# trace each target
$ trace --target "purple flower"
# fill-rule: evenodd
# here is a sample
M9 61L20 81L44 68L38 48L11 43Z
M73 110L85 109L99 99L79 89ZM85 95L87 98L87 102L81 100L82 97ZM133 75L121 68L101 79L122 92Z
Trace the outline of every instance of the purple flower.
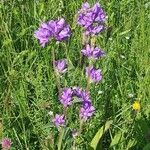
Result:
M106 15L99 3L97 3L93 6L92 10L95 15L95 21L100 23L101 21L102 23L106 21Z
M98 24L91 25L87 28L85 34L87 35L91 35L89 34L93 35L96 35L105 29L104 26L105 25L101 25L97 23Z
M73 96L77 96L79 98L83 97L82 96L82 89L79 87L74 87L73 90Z
M61 73L65 73L67 70L67 61L64 59L62 60L55 61L55 67L57 71L57 72Z
M103 56L104 56L105 53L100 49L97 47L93 48L95 47L90 47L89 43L87 46L86 44L86 46L82 51L81 49L82 54L90 58L97 59Z
M79 87L74 87L73 90L73 96L77 96L79 98L83 101L91 101L90 98L89 92L88 92L85 90L84 90Z
M9 150L11 147L11 143L12 145L11 139L7 138L5 138L1 141L2 149L5 150Z
M90 6L88 2L86 2L82 4L82 9L80 10L84 11L88 11L89 8L90 10Z
M95 35L101 32L104 28L104 24L106 20L106 15L102 8L101 7L99 3L97 3L92 7L90 7L90 6L87 2L83 4L81 10L77 13L79 14L78 17L78 21L77 19L78 24L84 27L86 35Z
M49 24L48 22L51 32L52 32L54 37L57 41L61 41L65 40L71 35L71 31L70 26L66 24L65 20L62 18L54 21L53 20L49 21Z
M87 101L90 102L91 100L90 101L90 96L89 92L88 92L85 90L83 90L81 94L81 97L83 101Z
M53 124L54 123L56 127L63 126L65 125L65 116L63 115L56 114L53 120Z
M80 118L84 120L85 121L90 117L92 116L95 111L95 109L92 105L91 102L87 101L84 101L82 107L80 109Z
M98 82L102 80L102 76L101 71L99 68L98 70L93 67L86 67L86 74L87 78L90 78L90 82Z
M52 33L49 29L49 25L46 23L42 23L38 30L36 30L34 35L39 41L42 47L45 47L45 44L48 43L50 37L52 37Z
M62 17L61 19L55 20L51 20L45 23L41 23L43 24L39 27L39 29L35 31L35 34L34 34L37 39L39 40L42 47L45 47L45 44L48 43L49 39L52 38L53 38L58 41L62 41L67 39L71 34L71 30L69 25L67 24L66 23L64 19Z
M93 22L94 17L93 14L94 16L92 9L91 11L90 5L86 2L87 3L83 3L81 10L77 13L79 14L78 17L78 21L77 19L78 24L84 27L85 28L86 28L92 24Z
M62 92L59 99L61 103L64 107L66 107L72 104L72 98L73 90L72 92L71 88L65 88Z

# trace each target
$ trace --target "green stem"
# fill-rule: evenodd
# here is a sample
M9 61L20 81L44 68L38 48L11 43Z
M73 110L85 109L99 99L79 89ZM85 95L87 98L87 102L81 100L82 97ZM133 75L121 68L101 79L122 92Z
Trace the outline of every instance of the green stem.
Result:
M59 135L58 146L58 150L61 150L62 142L63 137L64 133L64 128L61 128Z
M93 36L90 41L91 43L91 47L93 47L94 49L96 42L96 38L97 37Z
M82 37L82 48L84 48L89 42L89 36L86 35L85 32L83 32ZM80 50L80 55L79 66L81 66L83 62L83 57L81 52Z
M83 126L83 122L84 122L81 118L80 120L80 124L79 135L81 134Z
M89 60L89 65L88 69L89 67L88 73L87 86L86 91L89 91L90 89L90 68L91 68L93 63L92 60ZM95 36L90 39L91 44L91 48L92 46L94 49L96 41L96 40Z
M66 119L67 113L67 107L64 107L64 115Z
M86 91L88 92L90 89L90 77L89 72L90 68L88 71L88 75L87 84Z
M84 120L80 118L80 124L79 131L77 136L79 137L81 135L83 127ZM75 150L76 148L76 143L75 138L77 137L75 137L73 142L72 149Z
M86 91L90 91L90 69L92 66L92 61L90 60L89 62L88 71L87 84Z
M75 150L76 148L76 143L74 138L73 145L72 149Z
M53 66L54 72L56 79L56 83L59 93L61 88L60 84L60 80L59 75L56 70L55 65L55 51L56 50L52 49L52 56Z

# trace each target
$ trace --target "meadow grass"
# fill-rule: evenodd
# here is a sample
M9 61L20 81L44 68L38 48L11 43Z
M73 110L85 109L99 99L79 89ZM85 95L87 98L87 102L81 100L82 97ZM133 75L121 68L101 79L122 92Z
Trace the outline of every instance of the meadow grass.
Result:
M46 21L50 19L54 19L59 16L64 17L71 26L73 32L71 37L66 43L62 43L56 53L57 59L66 58L69 60L69 71L61 80L62 87L77 86L86 87L86 82L84 74L78 65L79 64L80 50L82 49L81 32L81 28L76 24L75 15L80 8L83 1L79 0L46 0L40 1L32 0L28 1L18 0L2 0L0 4L1 35L0 42L1 47L0 56L0 138L4 137L8 137L12 139L12 150L46 150L51 143L56 142L58 133L52 122L52 118L48 114L49 110L57 114L62 111L56 90L55 78L52 67L51 49L56 48L53 43L49 43L45 48L41 48L34 36L34 32L42 21ZM150 2L147 0L101 0L100 3L106 12L108 17L107 24L107 30L98 36L97 41L97 45L103 49L107 55L96 62L96 66L102 69L103 74L103 78L102 82L96 85L91 85L90 89L91 93L91 98L96 111L95 115L90 119L84 127L82 135L76 142L77 149L85 150L90 149L89 145L98 130L109 120L113 121L110 128L103 135L98 144L97 150L105 150L109 149L116 150L150 150L150 57ZM69 116L73 116L67 121L71 124L65 133L63 140L63 148L67 150L71 149L72 137L71 139L70 128L78 128L78 122L74 121L77 116L74 112L78 112L74 105L69 108ZM139 100L141 107L139 112L132 111L132 104L135 100ZM89 0L89 3L94 4L95 1Z

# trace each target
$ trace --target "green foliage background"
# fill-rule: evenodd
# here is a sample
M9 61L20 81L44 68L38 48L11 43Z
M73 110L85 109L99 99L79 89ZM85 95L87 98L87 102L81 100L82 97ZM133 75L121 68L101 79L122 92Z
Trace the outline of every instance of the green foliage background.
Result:
M56 88L55 79L52 68L51 48L56 48L52 41L45 48L41 48L34 36L34 32L42 21L45 21L59 17L64 17L71 26L73 32L71 37L67 43L62 43L56 53L57 59L66 58L69 60L69 72L61 79L63 87L74 86L86 87L86 82L83 71L78 67L80 51L82 49L81 34L81 28L76 24L75 15L80 8L83 1L79 0L49 0L45 1L27 0L2 0L0 4L0 28L0 44L1 48L0 53L0 137L10 137L12 140L12 150L46 150L49 144L56 143L58 131L54 127L48 112L61 113L62 108L59 104ZM98 36L96 43L100 47L107 53L106 57L96 62L96 67L102 69L103 75L103 81L96 85L91 85L90 89L92 102L96 109L96 114L85 124L82 136L76 141L78 150L85 150L90 149L90 143L97 132L108 120L112 120L111 126L102 136L98 144L97 149L123 150L133 149L134 150L150 150L150 117L150 25L150 2L147 0L101 0L100 3L106 12L108 17L107 26L107 30ZM71 131L72 128L78 128L78 112L78 105L75 105L68 109L70 118L68 121L71 125L66 130L63 142L63 148L69 150L72 142ZM137 113L132 111L132 104L135 100L139 100L141 104L141 110ZM89 3L94 4L95 1L89 0Z

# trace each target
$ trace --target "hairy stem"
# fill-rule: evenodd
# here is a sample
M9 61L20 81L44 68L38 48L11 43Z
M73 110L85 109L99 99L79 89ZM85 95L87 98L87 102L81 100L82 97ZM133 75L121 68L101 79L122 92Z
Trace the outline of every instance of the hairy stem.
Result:
M91 68L93 64L92 60L89 60L89 65L88 69L89 67L88 71L87 84L86 92L87 91L91 90L90 89L90 68ZM90 40L91 44L90 42L92 48L94 49L96 41L96 39L94 35Z
M88 92L90 89L90 69L88 69L88 73L87 84L86 91ZM89 68L90 68L90 67L89 66Z
M92 61L90 59L89 63L88 70L87 83L86 91L90 91L90 69L92 66Z
M52 49L52 56L53 66L54 72L56 79L56 83L58 91L60 92L61 88L60 83L60 79L55 67L55 51L56 50Z
M67 107L64 107L63 113L65 117L66 119L67 117Z
M75 150L76 148L76 143L74 138L72 149Z
M80 119L80 125L79 132L79 136L81 134L83 127L83 123L84 123L83 119Z
M89 42L89 36L86 35L85 32L83 32L82 37L82 48L84 48ZM84 61L84 56L83 58L82 54L80 50L80 56L79 65L83 67Z
M64 133L64 128L61 128L59 135L58 146L58 150L61 150L62 142L63 137Z

